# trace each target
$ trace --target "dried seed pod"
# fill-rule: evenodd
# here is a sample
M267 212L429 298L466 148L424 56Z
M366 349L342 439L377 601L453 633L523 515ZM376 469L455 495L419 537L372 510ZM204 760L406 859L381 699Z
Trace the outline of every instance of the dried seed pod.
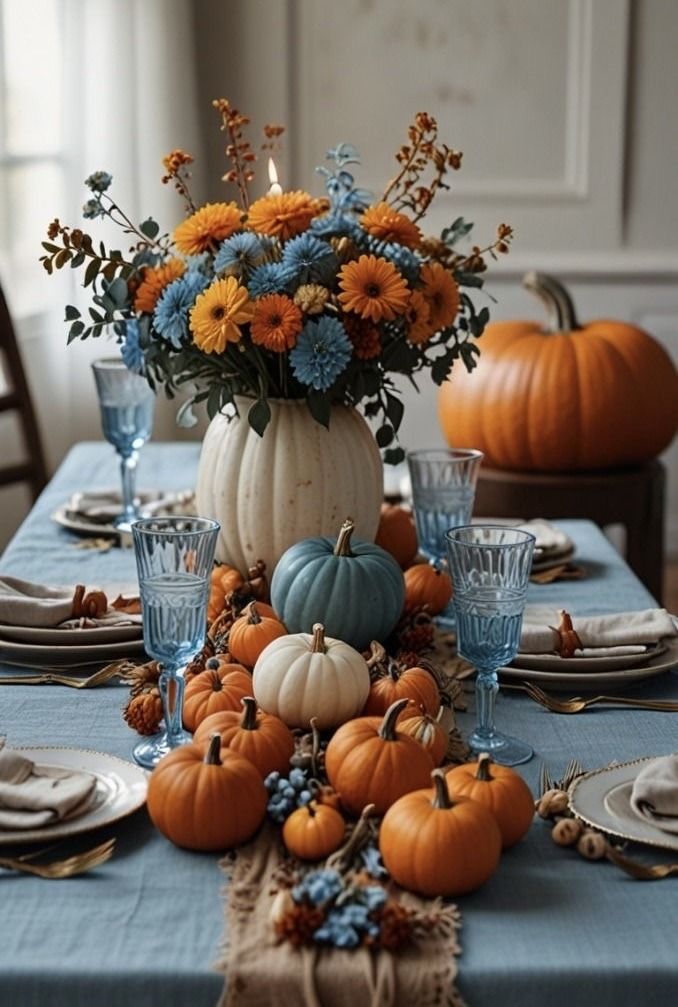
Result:
M552 818L567 811L568 805L568 796L565 791L557 789L549 789L542 796L535 804L537 812L543 819Z
M130 699L123 712L123 716L127 724L138 733L142 735L153 735L158 731L163 715L162 702L158 688L154 688L149 691L139 693Z
M570 818L561 818L554 826L551 833L552 838L555 843L560 846L571 846L578 842L583 833L583 826L581 822L576 819Z
M597 860L603 858L606 853L608 845L606 838L600 833L590 830L586 830L581 836L577 844L577 849L580 854L587 859L592 860Z

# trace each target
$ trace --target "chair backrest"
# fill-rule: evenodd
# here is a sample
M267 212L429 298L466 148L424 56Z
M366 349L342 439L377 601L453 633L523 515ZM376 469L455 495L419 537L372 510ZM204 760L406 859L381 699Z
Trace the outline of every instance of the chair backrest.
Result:
M0 289L0 346L4 359L4 374L12 386L0 394L0 412L12 410L16 411L21 426L27 457L25 461L0 468L0 486L18 482L25 482L29 484L35 500L47 482L47 472L41 440L37 423L10 313L1 288Z

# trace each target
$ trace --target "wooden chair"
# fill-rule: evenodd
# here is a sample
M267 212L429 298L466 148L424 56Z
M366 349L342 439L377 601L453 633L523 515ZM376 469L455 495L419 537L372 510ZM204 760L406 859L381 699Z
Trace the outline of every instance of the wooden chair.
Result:
M27 483L35 500L47 482L47 471L39 432L12 321L5 298L0 287L0 349L3 355L3 367L5 378L11 386L8 390L0 394L0 412L14 410L18 415L28 460L0 468L0 487L21 481Z

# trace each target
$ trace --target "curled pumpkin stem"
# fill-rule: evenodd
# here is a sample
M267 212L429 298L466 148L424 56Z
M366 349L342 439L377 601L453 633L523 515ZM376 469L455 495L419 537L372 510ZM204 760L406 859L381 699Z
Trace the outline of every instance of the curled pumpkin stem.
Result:
M355 524L352 518L348 517L344 522L340 530L334 550L334 556L340 556L349 557L353 556L350 546L351 538L355 528Z
M578 634L574 628L571 617L564 609L560 612L561 620L558 627L549 627L553 632L555 636L555 648L562 658L570 658L574 656L575 651L582 648L582 644Z
M360 852L372 837L372 831L369 820L375 809L374 804L369 804L364 807L359 819L346 842L326 860L326 867L336 869L341 875L350 870Z

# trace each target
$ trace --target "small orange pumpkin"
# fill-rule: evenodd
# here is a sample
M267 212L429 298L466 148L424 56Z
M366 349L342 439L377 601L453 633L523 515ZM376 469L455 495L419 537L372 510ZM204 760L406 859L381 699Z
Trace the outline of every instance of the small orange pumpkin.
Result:
M288 634L285 626L276 618L262 613L262 606L257 602L252 602L245 609L241 617L236 620L231 628L229 636L229 649L234 658L250 668L254 667L258 658L266 646L274 640Z
M392 505L384 503L381 509L381 514L375 542L392 555L403 569L407 568L413 561L418 549L418 544L416 530L412 512L399 505Z
M407 707L398 722L398 729L412 737L427 749L430 753L435 766L440 765L444 758L449 744L449 737L447 732L441 724L439 720L442 709L438 712L437 719L424 711L413 715Z
M432 615L436 615L442 612L451 599L453 594L452 581L449 573L430 563L417 563L404 572L405 586L405 610L408 611L425 606Z
M387 812L380 827L379 848L386 868L394 881L405 889L430 897L458 896L473 891L486 882L498 866L502 847L501 833L493 815L480 804L468 798L451 799L442 770L437 769L431 774L435 788L415 791L400 798Z
M406 699L412 704L412 712L422 709L433 717L437 714L440 706L440 694L433 676L423 668L414 667L403 670L396 661L387 656L382 646L374 641L372 645L372 657L367 661L373 678L367 700L362 712L363 716L382 716L395 700Z
M345 822L339 811L327 804L320 804L312 801L296 810L285 820L282 833L283 842L290 853L302 860L316 861L324 858L339 848L343 840L345 832Z
M207 661L205 671L199 673L186 684L183 713L183 722L187 730L193 732L203 720L211 714L227 710L240 711L241 700L252 693L252 680L248 670L238 663L229 664L221 661L217 656Z
M489 754L482 753L477 762L459 765L448 771L446 778L453 797L468 797L482 804L493 814L500 828L504 848L509 848L519 841L529 829L534 817L534 798L528 786L520 775L510 768L493 763Z
M419 788L428 782L433 764L430 754L414 739L396 730L396 720L409 700L401 699L390 706L383 718L375 717L361 717L343 724L331 738L325 753L325 768L330 783L340 795L342 804L349 812L358 815L367 804L374 804L376 813L381 815L402 795Z
M288 727L278 717L258 711L256 702L250 695L241 700L244 710L242 714L233 710L213 713L200 722L194 735L194 742L205 742L215 731L220 734L222 746L237 752L250 760L264 779L270 772L277 771L283 773L289 769L289 761L295 750L294 738Z
M214 566L210 578L210 591L207 615L208 622L213 622L224 609L226 596L230 593L243 585L244 579L238 570L226 564Z
M208 746L192 744L181 746L162 758L150 776L147 797L148 811L155 826L175 844L193 850L215 851L231 848L249 840L261 825L266 811L267 793L262 780L254 766L245 758L227 749L220 750L220 736L214 733Z

